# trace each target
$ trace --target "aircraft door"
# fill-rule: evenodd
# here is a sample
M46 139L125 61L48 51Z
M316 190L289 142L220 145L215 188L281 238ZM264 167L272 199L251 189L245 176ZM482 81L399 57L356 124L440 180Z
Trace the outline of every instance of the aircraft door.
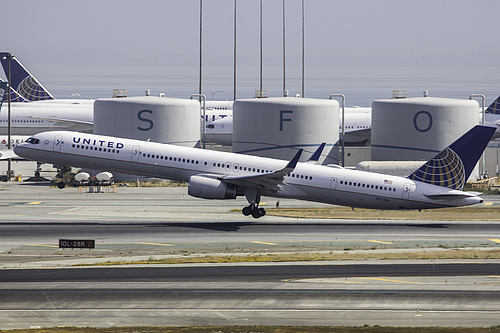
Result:
M227 162L226 161L225 167L225 171L227 172L231 172L231 163Z
M61 151L63 140L61 135L56 135L54 139L54 143L53 148L54 151Z
M409 200L411 191L411 184L409 183L404 183L403 188L403 190L402 199Z
M331 177L330 188L331 189L335 190L337 186L337 179L333 177L332 179Z
M140 154L140 146L133 146L131 156L131 161L134 162L138 162Z
M239 173L239 164L237 163L236 162L233 166L233 172L235 173Z

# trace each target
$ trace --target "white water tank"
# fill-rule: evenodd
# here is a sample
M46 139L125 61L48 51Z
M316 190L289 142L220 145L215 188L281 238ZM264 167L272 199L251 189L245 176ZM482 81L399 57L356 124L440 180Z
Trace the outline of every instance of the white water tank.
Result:
M326 142L326 146L320 159L321 164L338 164L339 116L339 102L332 100L281 97L277 98L247 99L235 101L233 105L233 152L245 154L289 160L294 156L298 149L305 149L300 161L307 160L322 142Z
M478 101L427 97L419 98L377 100L372 103L372 138L371 157L372 161L425 161L430 159L478 123Z
M94 103L94 134L105 135L172 144L193 147L200 141L200 103L196 100L144 96L140 97L98 99Z

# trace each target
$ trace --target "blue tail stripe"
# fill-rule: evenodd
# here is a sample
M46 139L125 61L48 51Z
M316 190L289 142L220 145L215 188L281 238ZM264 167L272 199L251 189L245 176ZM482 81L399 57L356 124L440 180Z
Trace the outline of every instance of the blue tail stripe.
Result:
M480 126L479 125L474 127L437 155L407 177L410 179L426 183L454 189L462 189L495 131L494 127Z

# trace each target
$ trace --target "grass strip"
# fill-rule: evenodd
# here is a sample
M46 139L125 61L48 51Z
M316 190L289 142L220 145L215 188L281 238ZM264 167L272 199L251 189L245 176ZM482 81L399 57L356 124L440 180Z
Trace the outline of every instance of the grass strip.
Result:
M500 221L500 207L487 207L482 206L478 207L469 207L433 209L427 210L394 210L354 209L347 207L309 208L266 208L267 215L296 218L339 219L378 220L428 220L451 221Z
M190 263L235 263L258 262L296 262L319 261L340 261L353 260L357 261L370 260L416 260L457 259L500 259L500 249L491 249L487 250L473 249L453 249L449 250L438 251L400 252L376 252L378 251L358 253L346 251L342 253L300 253L248 255L206 256L192 256L157 259L151 258L141 261L119 261L91 264L76 264L72 266L102 266L125 265L185 264Z
M335 327L313 326L236 326L204 327L127 327L105 328L89 328L65 327L34 329L0 330L0 333L100 333L357 333L362 332L385 333L403 332L408 333L491 333L500 332L500 326L481 328L441 327L386 327L365 325L358 327Z

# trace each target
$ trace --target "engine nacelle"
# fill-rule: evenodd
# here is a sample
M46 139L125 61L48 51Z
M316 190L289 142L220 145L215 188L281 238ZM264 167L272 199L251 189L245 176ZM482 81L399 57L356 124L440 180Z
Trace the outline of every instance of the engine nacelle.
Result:
M191 176L189 180L188 187L188 194L195 197L207 199L235 199L237 195L237 186L230 184L225 183L217 179L207 177L203 176Z

